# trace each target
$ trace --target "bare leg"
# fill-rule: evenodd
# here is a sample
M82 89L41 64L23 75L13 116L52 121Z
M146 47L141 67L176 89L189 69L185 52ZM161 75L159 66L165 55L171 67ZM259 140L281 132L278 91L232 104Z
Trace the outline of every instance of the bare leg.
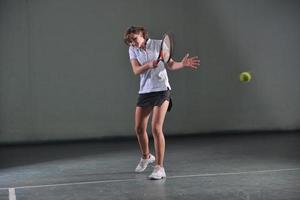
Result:
M155 150L156 161L156 165L163 167L164 156L165 150L165 140L163 132L163 126L165 117L169 103L169 101L165 101L160 107L156 106L155 106L153 110L152 123L152 132L154 140Z
M147 125L150 114L152 110L152 107L143 108L141 107L136 107L135 116L135 132L137 136L141 153L143 158L144 159L148 158L149 154L149 142L148 135L146 131L147 129Z

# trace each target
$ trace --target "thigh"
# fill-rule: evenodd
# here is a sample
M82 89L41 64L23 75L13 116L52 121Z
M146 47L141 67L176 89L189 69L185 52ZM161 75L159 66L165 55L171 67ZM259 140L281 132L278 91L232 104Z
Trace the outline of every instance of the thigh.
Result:
M137 105L135 112L135 128L138 129L143 129L145 130L147 126L148 121L153 108L152 107L148 107L142 108L144 107L138 107Z
M162 128L164 121L167 110L169 105L169 101L167 100L165 100L161 106L154 106L153 110L152 119L152 127L160 127Z

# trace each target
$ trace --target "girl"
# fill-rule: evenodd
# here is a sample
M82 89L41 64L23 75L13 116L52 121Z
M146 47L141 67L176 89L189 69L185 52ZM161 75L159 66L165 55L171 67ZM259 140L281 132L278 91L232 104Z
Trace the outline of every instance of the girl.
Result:
M131 26L124 32L124 41L129 47L129 56L133 72L136 75L140 75L140 86L138 99L135 112L135 130L139 144L140 149L142 156L135 170L137 172L142 172L147 168L148 164L155 162L155 167L149 178L157 180L167 177L163 165L165 149L165 140L163 132L163 126L166 112L171 110L172 103L170 95L171 87L169 83L166 67L171 70L177 70L186 67L193 69L197 69L200 64L200 60L196 57L189 57L189 53L185 55L181 62L177 62L171 59L169 63L165 66L163 63L156 60L158 56L161 43L161 40L149 39L147 31L144 27L139 27ZM148 120L151 113L152 113L152 134L154 139L155 153L155 157L149 153L147 126Z

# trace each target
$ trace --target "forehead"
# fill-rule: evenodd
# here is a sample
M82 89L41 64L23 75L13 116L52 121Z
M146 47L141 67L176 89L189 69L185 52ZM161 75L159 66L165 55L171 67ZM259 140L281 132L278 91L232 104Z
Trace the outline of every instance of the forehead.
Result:
M142 36L142 33L140 32L138 33L133 33L129 34L129 38L132 39L134 39L140 36Z

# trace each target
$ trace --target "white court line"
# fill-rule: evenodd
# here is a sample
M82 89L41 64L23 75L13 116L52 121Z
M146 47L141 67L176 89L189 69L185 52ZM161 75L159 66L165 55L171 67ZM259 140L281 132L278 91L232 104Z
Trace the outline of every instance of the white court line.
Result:
M107 183L120 182L139 181L142 179L131 178L133 179L118 179L112 180L92 181L75 182L67 183L49 184L41 185L23 186L19 186L12 188L0 188L0 190L3 190L12 189L12 193L15 189L22 189L41 188L48 187L67 186L79 185L90 184ZM253 174L260 173L267 173L278 172L291 171L295 171L300 170L300 168L290 168L288 169L282 169L264 170L252 171L236 172L216 173L199 174L191 175L172 176L168 176L167 179L180 178L200 177L222 176L233 175ZM148 179L143 179L146 180Z
M8 189L9 191L9 200L16 200L15 188L10 188Z
M207 174L203 174L189 175L175 176L169 177L172 178L181 178L198 177L215 176L219 176L232 175L240 175L245 174L262 173L267 173L276 172L289 171L293 171L300 170L300 168L291 168L289 169L282 169L266 170L251 171L239 172L231 172L223 173Z

